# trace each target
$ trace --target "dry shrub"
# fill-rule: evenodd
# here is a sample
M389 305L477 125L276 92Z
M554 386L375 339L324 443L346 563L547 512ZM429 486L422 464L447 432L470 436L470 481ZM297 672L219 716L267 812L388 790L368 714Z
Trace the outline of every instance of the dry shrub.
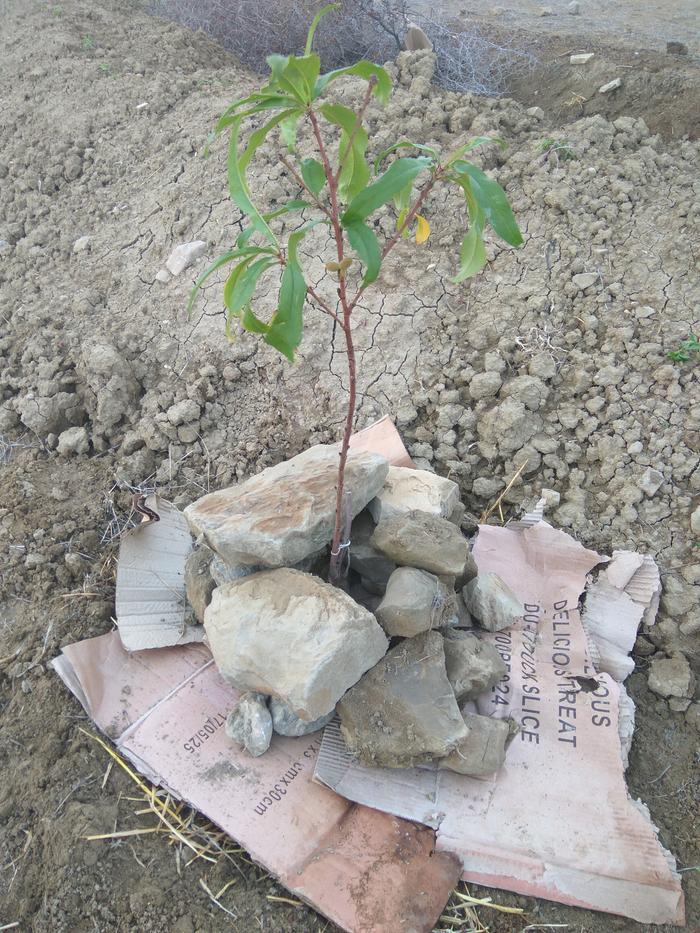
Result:
M342 67L364 58L380 63L394 59L402 47L403 39L410 24L418 24L430 39L437 56L436 81L448 90L497 96L503 93L509 75L533 66L535 58L526 51L496 44L480 35L476 29L463 30L438 17L428 17L413 10L406 0L346 0L341 8L323 19L316 34L315 49L320 55L324 69ZM201 29L234 54L243 63L255 71L266 71L265 60L270 53L299 54L303 51L307 28L319 4L310 0L154 0L148 5L151 13L196 30Z

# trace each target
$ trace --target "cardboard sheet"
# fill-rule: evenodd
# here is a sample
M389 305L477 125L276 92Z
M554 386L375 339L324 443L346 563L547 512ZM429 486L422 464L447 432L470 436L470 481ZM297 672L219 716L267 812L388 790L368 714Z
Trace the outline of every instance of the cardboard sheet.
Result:
M321 734L294 739L275 736L270 751L260 758L252 758L225 735L224 722L238 696L220 676L206 646L200 645L127 653L115 632L66 647L53 665L100 729L112 738L118 750L154 783L168 788L223 828L290 890L346 930L356 933L423 933L432 929L462 869L456 857L434 851L433 831L351 803L311 780Z
M481 526L474 552L480 570L498 572L523 602L523 624L500 633L482 633L495 645L509 668L505 678L477 702L479 713L500 718L514 717L520 727L501 771L490 779L476 779L428 768L398 771L362 768L348 756L335 722L326 728L315 776L348 798L437 828L437 848L460 855L466 880L630 917L643 923L683 923L683 897L673 858L660 844L645 809L627 795L619 730L629 743L634 714L623 688L608 674L597 670L589 654L589 641L596 649L602 671L614 668L629 672L623 663L644 612L658 596L658 572L650 559L619 554L592 589L593 606L587 596L588 635L581 622L578 606L589 572L604 559L542 521L532 520L511 528Z

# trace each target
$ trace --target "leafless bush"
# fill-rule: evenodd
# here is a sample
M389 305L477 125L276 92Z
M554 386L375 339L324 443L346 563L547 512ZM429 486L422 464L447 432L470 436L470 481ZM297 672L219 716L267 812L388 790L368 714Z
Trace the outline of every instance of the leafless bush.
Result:
M411 22L419 25L430 39L437 56L436 79L445 89L494 96L504 93L508 75L533 65L533 57L525 51L499 45L484 38L473 28L467 31L457 29L441 18L425 16L411 7L407 0L346 0L342 8L322 20L316 36L315 46L326 69L348 65L361 58L382 62L394 59L402 47L403 38ZM238 57L244 64L257 71L264 71L266 56L273 52L298 55L303 49L308 25L318 5L314 0L161 0L150 0L149 10L156 15L177 22L194 30L201 29Z

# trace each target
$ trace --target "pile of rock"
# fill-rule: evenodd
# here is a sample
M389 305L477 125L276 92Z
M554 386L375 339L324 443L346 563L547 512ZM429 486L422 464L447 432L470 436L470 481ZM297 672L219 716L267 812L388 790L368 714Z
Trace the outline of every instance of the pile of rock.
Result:
M184 511L198 542L186 565L186 591L196 617L204 623L207 639L221 673L243 694L227 722L227 733L254 755L265 753L274 732L293 737L317 731L337 713L348 748L366 765L405 767L432 761L463 774L491 774L502 765L512 723L476 715L473 699L500 681L506 669L495 648L470 631L474 621L492 631L512 625L522 613L516 597L495 574L479 574L460 524L464 514L456 483L427 471L392 466L377 453L350 450L346 472L346 491L352 514L347 591L324 583L333 528L338 447L319 445L234 487L202 497Z

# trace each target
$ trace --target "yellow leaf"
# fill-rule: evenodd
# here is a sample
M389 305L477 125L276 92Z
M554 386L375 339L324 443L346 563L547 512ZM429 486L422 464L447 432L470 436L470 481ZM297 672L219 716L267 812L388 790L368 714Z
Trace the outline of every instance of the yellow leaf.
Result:
M422 215L416 215L417 224L416 237L416 244L422 244L427 240L430 234L431 230L429 223Z

